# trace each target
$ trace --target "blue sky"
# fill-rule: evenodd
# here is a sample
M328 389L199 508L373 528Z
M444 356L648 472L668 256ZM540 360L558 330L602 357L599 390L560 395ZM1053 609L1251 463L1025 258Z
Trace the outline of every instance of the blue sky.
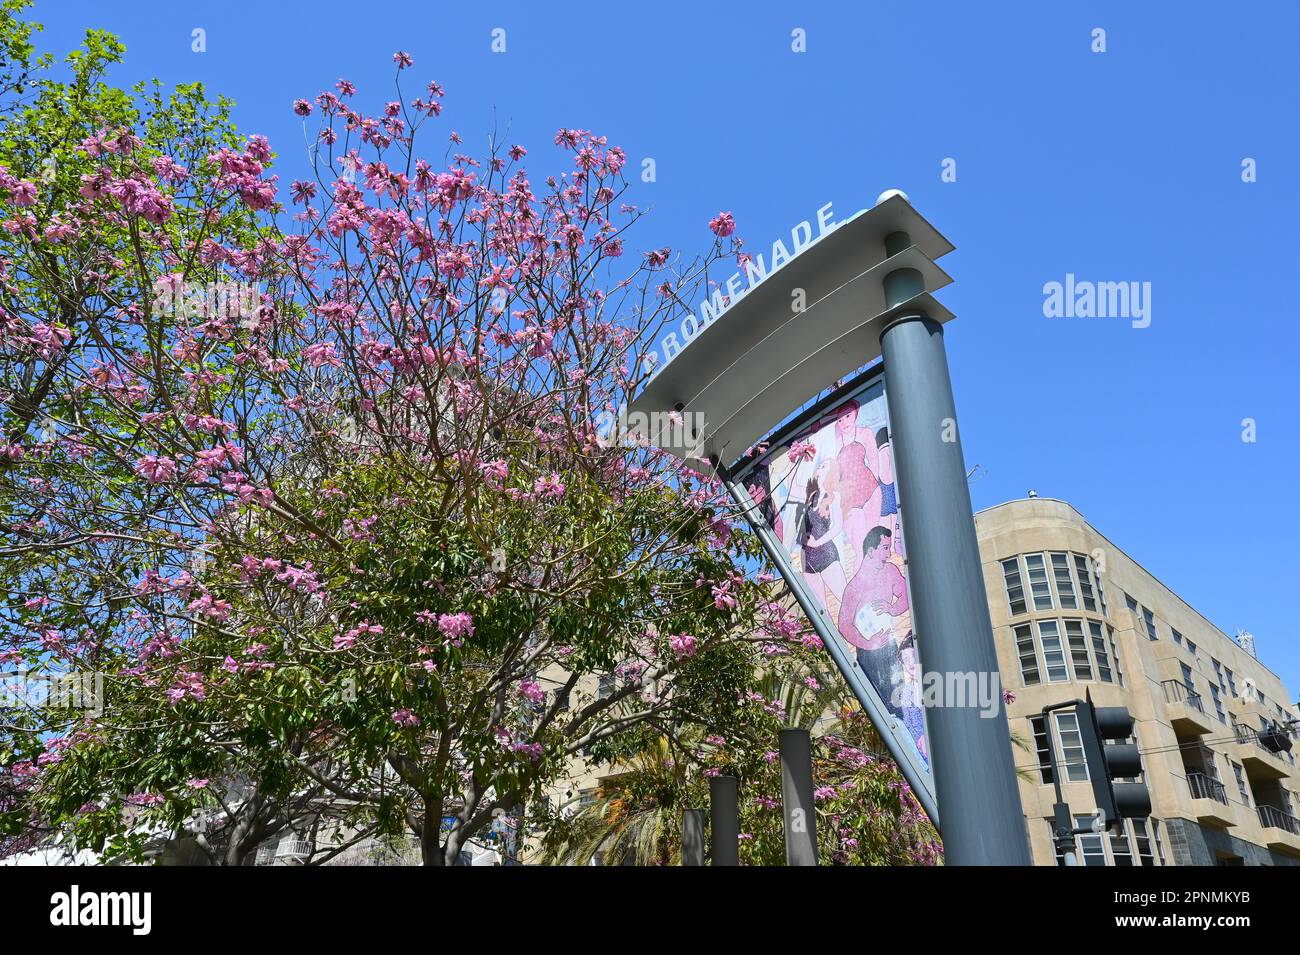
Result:
M1297 308L1284 285L1295 273L1300 201L1295 94L1300 70L1293 48L1300 8L1286 2L1249 4L874 2L604 5L469 5L245 2L195 4L42 0L32 16L47 26L40 48L64 53L88 26L106 27L126 41L128 59L112 80L200 81L235 100L238 127L270 137L283 184L306 172L302 125L289 106L347 76L369 109L391 98L394 50L413 53L410 81L439 80L447 89L443 127L460 131L473 152L495 125L528 148L534 175L552 170L550 139L560 126L594 129L626 148L635 170L645 156L655 158L658 182L638 185L637 201L654 208L635 245L701 250L709 217L730 209L752 249L762 249L829 200L841 219L896 186L958 247L942 264L956 281L940 295L957 316L946 332L967 460L987 473L971 486L976 509L1021 496L1029 489L1073 503L1095 526L1224 630L1251 629L1263 660L1300 694L1300 649L1291 612L1300 565L1295 547L1300 511L1293 489L1300 451ZM1069 273L1088 280L1151 282L1151 325L1139 330L1123 319L1045 318L1042 286ZM492 29L506 30L506 53L490 51ZM1257 161L1258 182L1241 182L1245 157ZM206 30L207 52L191 52L193 29ZM1106 53L1090 51L1096 27L1106 29ZM806 30L807 53L790 49L795 28ZM956 182L939 179L945 158L956 159ZM1257 441L1242 442L1243 418L1256 421Z

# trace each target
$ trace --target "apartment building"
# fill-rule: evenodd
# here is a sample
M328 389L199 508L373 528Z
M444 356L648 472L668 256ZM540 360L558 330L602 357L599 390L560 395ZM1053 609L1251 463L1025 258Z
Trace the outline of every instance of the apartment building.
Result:
M1136 738L1153 807L1149 819L1126 820L1122 831L1075 837L1080 865L1300 865L1300 824L1296 818L1300 776L1291 746L1298 713L1281 679L1256 657L1253 636L1229 637L1104 536L1066 502L1030 497L980 511L975 518L1003 683L1016 697L1007 707L1034 864L1051 865L1060 861L1050 834L1055 797L1043 706L1090 695L1098 706L1126 706L1136 719ZM1096 808L1073 710L1050 713L1064 798L1078 817L1094 815Z

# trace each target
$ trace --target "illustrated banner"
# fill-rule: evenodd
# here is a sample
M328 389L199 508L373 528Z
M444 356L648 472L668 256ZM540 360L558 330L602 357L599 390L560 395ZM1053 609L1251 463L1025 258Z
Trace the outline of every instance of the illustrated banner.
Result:
M739 475L763 518L779 542L808 594L825 610L831 629L857 672L873 687L886 709L906 731L898 734L914 751L922 768L930 768L918 661L904 558L905 545L895 484L886 400L881 379L877 378L837 401L792 434L783 437Z

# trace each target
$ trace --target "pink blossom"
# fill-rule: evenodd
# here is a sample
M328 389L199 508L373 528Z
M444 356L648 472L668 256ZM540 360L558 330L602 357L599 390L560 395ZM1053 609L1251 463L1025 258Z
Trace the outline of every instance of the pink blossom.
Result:
M421 721L410 709L403 708L394 711L392 714L392 719L398 726L409 727L414 727L419 725Z
M500 489L508 475L508 464L500 458L485 462L481 462L478 466L485 482L491 487Z
M397 64L399 69L406 69L413 65L413 59L409 52L399 51L393 54L393 61Z
M474 630L472 615L462 612L453 614L444 613L439 616L438 627L443 636L449 638L458 646L465 637L473 636Z
M679 634L669 638L670 647L678 658L690 657L695 654L697 647L697 637L687 634Z
M710 221L709 228L717 235L724 238L733 234L735 230L735 222L732 213L728 212L720 212L715 218Z
M518 689L520 695L526 699L534 703L541 703L545 697L545 693L539 682L530 680L525 680L520 682Z
M558 474L553 473L548 477L538 478L534 485L534 492L541 497L560 498L565 494L566 488L559 478Z
M790 447L788 455L790 461L797 464L801 461L811 461L815 455L816 451L814 444L810 441L794 441Z
M381 635L385 632L382 625L372 624L364 620L360 624L343 634L334 638L333 643L335 649L348 649L354 646L359 638L370 634Z
M714 599L715 606L719 609L733 609L738 606L738 601L730 588L730 582L726 582L719 586L715 586L711 588Z
M212 598L211 594L205 593L199 598L191 602L187 607L189 611L202 614L219 622L223 622L231 615L232 607L229 602Z

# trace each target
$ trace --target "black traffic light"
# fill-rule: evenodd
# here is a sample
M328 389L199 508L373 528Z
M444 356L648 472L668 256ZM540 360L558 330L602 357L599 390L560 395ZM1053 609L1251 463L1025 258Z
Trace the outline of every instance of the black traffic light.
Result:
M1144 818L1151 813L1150 795L1144 783L1122 783L1114 780L1137 777L1143 772L1137 745L1124 742L1107 742L1115 740L1126 740L1133 735L1134 719L1126 707L1095 707L1088 692L1085 701L1077 706L1076 711L1090 778L1099 810L1104 814L1107 827L1124 818Z

